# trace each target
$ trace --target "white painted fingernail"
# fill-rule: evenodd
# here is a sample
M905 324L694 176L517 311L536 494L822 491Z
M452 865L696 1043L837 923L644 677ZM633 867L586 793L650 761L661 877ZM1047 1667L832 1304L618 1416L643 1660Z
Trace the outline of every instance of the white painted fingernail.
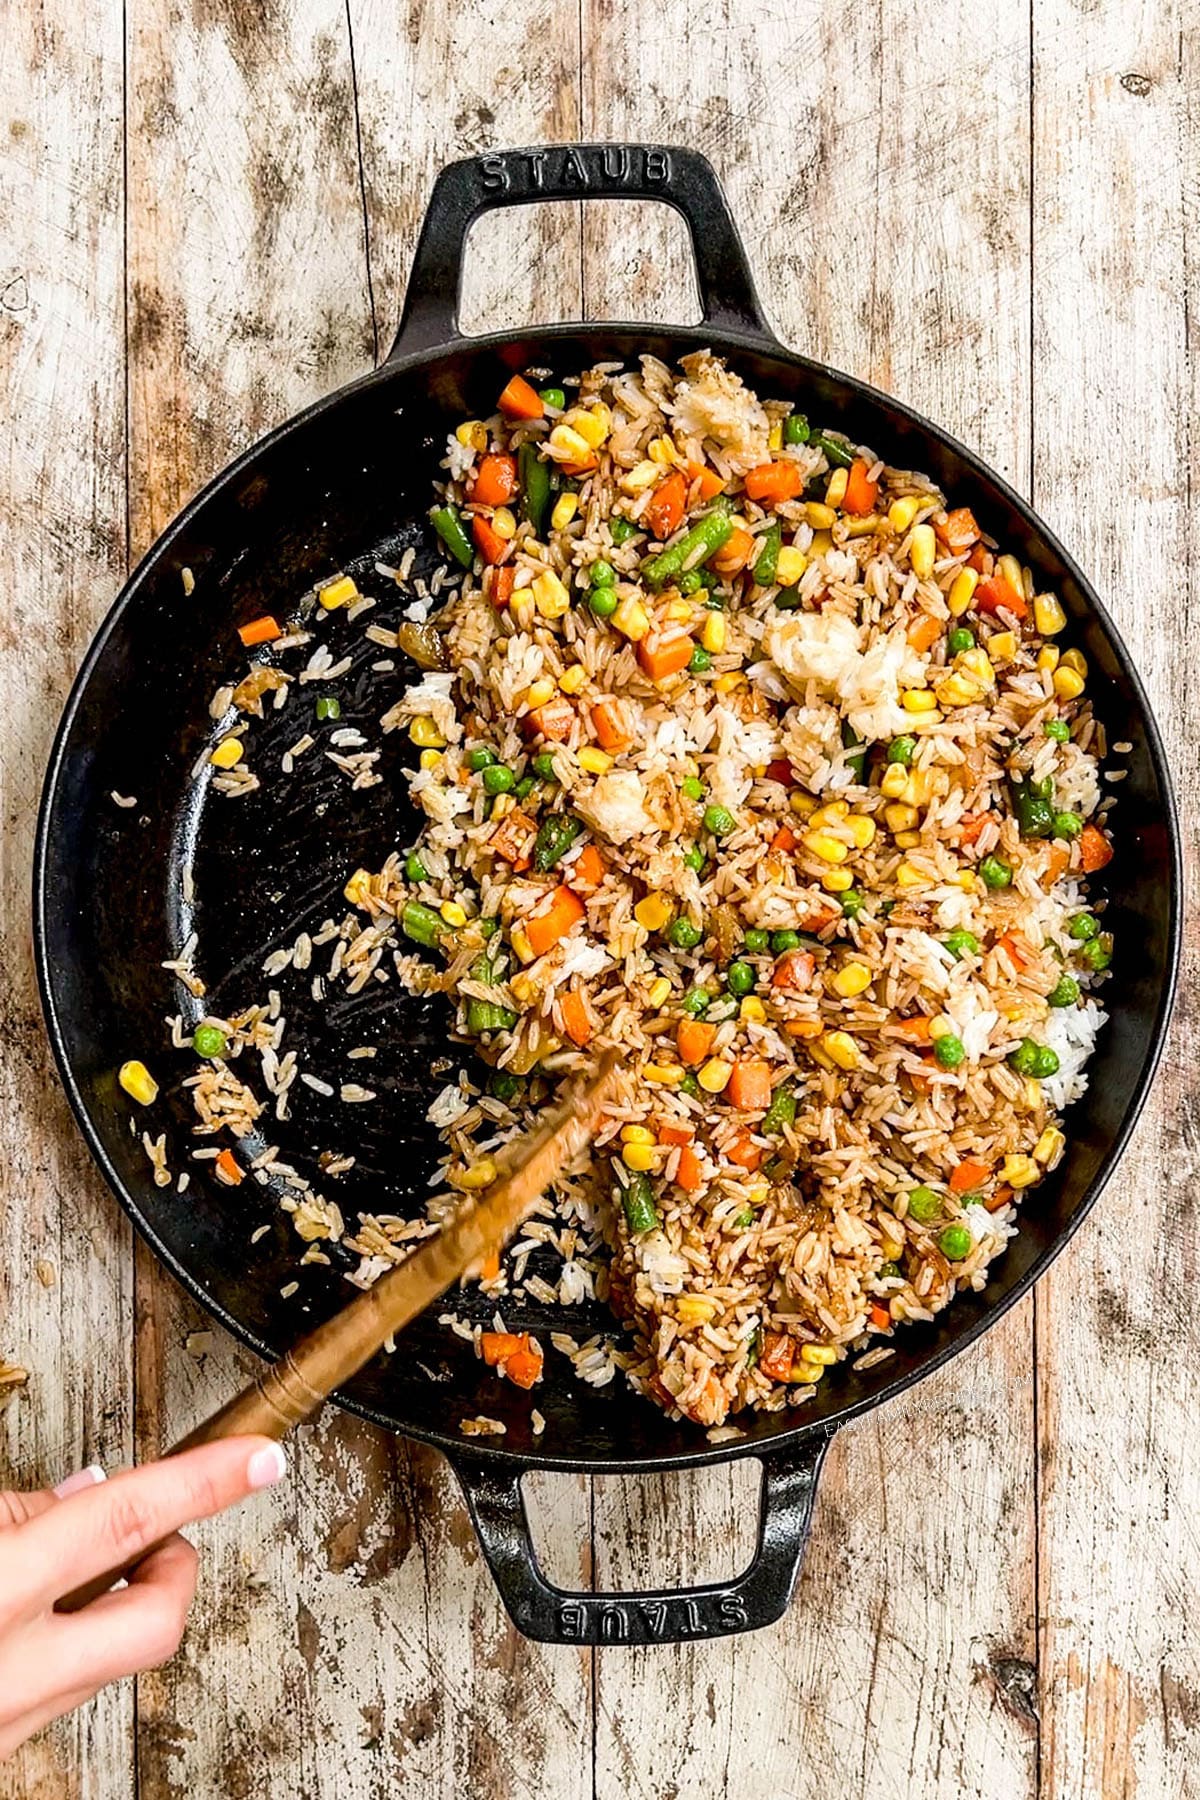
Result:
M286 1472L286 1459L281 1446L273 1443L251 1455L247 1469L247 1478L251 1489L261 1489L278 1482Z
M99 1465L91 1465L72 1474L54 1487L53 1492L57 1498L63 1499L75 1493L85 1490L106 1480L106 1473Z

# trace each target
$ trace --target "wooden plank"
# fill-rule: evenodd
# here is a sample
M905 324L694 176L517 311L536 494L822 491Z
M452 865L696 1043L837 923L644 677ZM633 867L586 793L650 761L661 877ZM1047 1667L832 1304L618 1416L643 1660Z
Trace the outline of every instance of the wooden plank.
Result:
M775 6L747 30L735 6L707 21L704 56L679 56L692 20L687 4L667 6L648 35L625 9L585 3L584 131L693 142L709 152L725 182L770 313L786 340L893 390L963 435L1020 484L1028 481L1027 451L1013 422L1028 416L1028 27L998 0L977 7L949 0L915 39L898 13ZM749 1788L805 1800L836 1790L842 1796L1032 1794L1036 1781L1036 1728L1022 1691L1034 1671L1033 1447L1030 1313L1027 1306L996 1328L979 1351L836 1440L823 1477L806 1568L794 1608L782 1624L753 1637L699 1647L603 1654L597 1659L597 1795L742 1796ZM613 1587L711 1575L717 1549L735 1542L747 1562L754 1494L749 1470L596 1486L596 1583ZM642 305L654 280L665 319L688 304L687 270L652 211L589 208L584 216L588 313L626 310L610 272L639 264ZM616 92L611 77L637 44L640 80Z
M0 513L0 590L5 595L0 637L0 939L5 945L0 1005L0 1356L30 1369L30 1381L0 1416L0 1486L44 1486L93 1459L114 1467L129 1459L131 1440L129 1235L74 1131L51 1064L28 954L29 872L38 793L58 714L85 643L120 584L125 568L121 111L122 52L119 15L104 4L47 2L6 16L0 71ZM128 1792L132 1766L132 1684L125 1683L40 1737L0 1770L0 1793L32 1800Z
M1094 577L1145 678L1172 759L1190 859L1187 979L1162 1068L1136 1139L1096 1211L1039 1291L1040 1622L1045 1800L1194 1792L1200 1666L1191 1621L1200 1573L1200 1543L1190 1519L1199 1471L1195 1446L1198 1327L1188 1279L1199 1253L1192 1193L1196 1176L1196 845L1198 729L1192 677L1197 626L1196 373L1187 294L1196 292L1200 66L1194 7L1108 7L1095 15L1059 0L1036 0L1034 16L1034 457L1036 502Z

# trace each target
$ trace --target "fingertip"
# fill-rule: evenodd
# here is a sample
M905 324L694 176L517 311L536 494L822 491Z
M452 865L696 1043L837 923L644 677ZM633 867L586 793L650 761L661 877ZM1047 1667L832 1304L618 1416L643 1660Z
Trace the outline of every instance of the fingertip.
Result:
M287 1467L286 1456L279 1443L268 1440L252 1452L247 1465L247 1483L252 1492L275 1484L282 1479Z
M55 1486L52 1491L57 1499L64 1499L75 1493L84 1491L107 1480L106 1472L98 1465L91 1465L71 1474Z

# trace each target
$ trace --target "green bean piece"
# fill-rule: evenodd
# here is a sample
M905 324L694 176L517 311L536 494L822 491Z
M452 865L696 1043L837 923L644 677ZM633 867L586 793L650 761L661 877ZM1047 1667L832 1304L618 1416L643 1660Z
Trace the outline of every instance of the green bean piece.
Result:
M864 784L867 745L857 734L849 720L842 722L841 737L843 748L849 750L853 753L846 758L846 763L854 775L855 782L860 785Z
M497 1098L506 1103L511 1101L519 1095L524 1085L522 1079L506 1070L499 1070L492 1075L489 1082L490 1092Z
M481 917L475 923L480 936L486 941L493 937L498 929L498 920L494 917Z
M700 1098L701 1092L698 1082L692 1071L688 1070L679 1084L679 1092L692 1098Z
M465 568L470 569L474 559L474 551L464 529L461 517L455 509L449 506L441 506L433 509L430 515L435 530L452 556Z
M548 814L539 824L534 851L534 868L541 873L550 872L583 829L582 821L570 813Z
M784 610L797 610L803 605L797 585L786 588L782 588L777 592L774 603L777 609Z
M551 495L551 478L549 469L538 453L536 444L530 439L520 445L518 452L518 475L520 490L520 515L531 524L537 537L541 536Z
M659 1226L659 1219L651 1183L646 1174L634 1173L621 1191L621 1199L626 1220L631 1233L637 1237Z
M760 547L753 571L754 580L759 586L768 587L775 584L779 552L782 546L782 524L778 521L774 521L758 541Z
M1039 791L1044 784L1025 782L1014 779L1010 781L1010 792L1020 834L1024 838L1042 838L1052 834L1054 811L1049 799Z
M786 1127L794 1122L796 1111L796 1101L794 1093L784 1084L775 1090L759 1129L763 1135L780 1135Z
M642 577L651 588L659 588L678 575L707 561L726 541L732 533L733 527L727 501L725 506L716 505L673 545L642 565Z
M501 1005L473 998L468 1001L466 1028L469 1034L477 1036L485 1032L513 1029L517 1023L517 1014ZM474 960L470 968L471 978L483 985L492 986L496 979L496 971L489 955L485 953Z
M681 594L686 595L697 593L706 585L703 574L698 570L691 570L682 575L677 584Z
M840 441L824 433L810 435L810 443L824 454L831 465L850 469L855 459L855 452Z
M684 852L683 861L688 868L698 873L704 868L706 860L705 853L698 845L692 845Z
M405 935L428 948L436 947L443 933L447 928L437 912L419 902L411 901L405 904L401 914L401 925Z
M418 852L414 850L407 855L405 863L405 875L407 880L412 883L418 883L427 879L428 872Z
M525 800L537 784L535 776L530 773L519 780L513 792L518 801Z
M702 645L696 645L693 649L687 666L690 673L697 674L709 672L712 667L712 656Z

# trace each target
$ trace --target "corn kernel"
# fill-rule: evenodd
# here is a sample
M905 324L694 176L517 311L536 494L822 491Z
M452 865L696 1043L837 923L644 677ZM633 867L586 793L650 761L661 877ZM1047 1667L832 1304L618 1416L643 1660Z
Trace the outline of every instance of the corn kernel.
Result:
M713 611L706 616L702 633L702 643L704 648L712 654L719 654L724 650L727 633L727 622L723 612Z
M954 578L947 597L948 609L952 617L960 617L969 610L979 578L978 573L972 568L962 568Z
M488 445L488 433L485 424L477 419L462 422L455 430L455 436L459 444L478 453L486 452Z
M739 1010L739 1017L744 1022L764 1023L766 1018L765 1007L761 999L753 995L744 997L741 1002Z
M866 965L853 961L845 965L835 973L832 979L832 985L837 995L848 999L853 998L865 991L871 985L872 975Z
M983 698L984 690L979 683L962 673L956 671L940 681L936 689L936 699L941 706L946 708L963 707L977 703Z
M661 467L672 467L675 460L674 445L669 437L659 435L648 444L648 456Z
M682 1081L685 1071L681 1065L663 1065L652 1063L646 1063L641 1071L646 1082L665 1085L676 1085Z
M441 750L430 748L422 750L419 760L421 769L430 771L440 767L444 759Z
M579 766L589 773L599 776L604 774L612 767L613 756L597 747L587 746L580 750L578 756Z
M1022 1097L1026 1109L1032 1112L1038 1112L1043 1107L1043 1097L1041 1091L1040 1083L1032 1077L1024 1077L1022 1084ZM1021 1011L1016 1016L1021 1017Z
M449 1176L452 1184L461 1189L473 1191L488 1187L496 1178L497 1171L495 1162L489 1157L484 1157L478 1162L465 1169L454 1172Z
M959 874L956 879L958 885L962 891L970 893L975 891L977 878L971 869L963 869Z
M902 533L908 530L920 509L923 500L918 496L906 496L893 501L889 507L887 516L888 522L895 531Z
M984 686L991 686L995 680L995 671L987 651L977 646L961 653L956 660L958 667Z
M824 529L817 529L813 534L808 553L810 560L815 560L826 555L833 548L833 542L830 532Z
M894 834L894 842L897 847L906 850L917 848L921 842L921 835L918 829L904 829Z
M650 622L646 610L636 597L630 596L621 600L612 616L612 623L614 627L633 642L639 642L648 634Z
M820 825L839 824L848 817L850 811L848 802L844 800L833 800L820 807L813 815L813 824Z
M1086 679L1088 672L1088 665L1085 657L1080 650L1073 648L1063 652L1060 659L1060 666L1073 669L1082 677Z
M884 809L884 817L889 831L895 832L912 830L916 825L919 817L916 807L903 802L897 801L887 805Z
M542 706L552 698L555 690L555 683L549 678L543 677L532 683L525 693L525 699L529 706L533 708Z
M1030 1186L1039 1179L1041 1171L1032 1157L1025 1155L1011 1154L1006 1157L1002 1166L1001 1178L1003 1183L1015 1189L1020 1189Z
M997 573L1008 581L1018 595L1024 595L1024 584L1021 566L1018 559L1010 554L1004 554L997 559Z
M659 931L670 922L675 909L669 895L658 892L648 894L634 907L634 915L638 923L648 931Z
M568 668L560 678L558 684L561 691L569 695L574 695L580 692L587 683L589 677L586 668L581 664L576 664Z
M852 814L846 821L846 829L849 833L857 849L866 849L871 845L876 835L876 825L874 819L865 814Z
M882 774L880 783L881 791L886 798L900 800L904 795L908 780L908 771L902 763L888 763Z
M904 1246L902 1240L892 1240L885 1237L881 1237L880 1248L883 1260L898 1261L902 1254Z
M118 1081L122 1089L141 1105L151 1105L157 1097L159 1091L158 1084L144 1063L139 1060L133 1059L122 1064L118 1073Z
M1038 670L1045 673L1053 673L1059 665L1061 654L1057 647L1050 645L1046 645L1038 653L1036 661Z
M359 867L345 883L343 891L344 896L349 903L356 907L364 907L369 892L371 876L367 870Z
M821 1041L826 1054L837 1067L845 1071L852 1071L858 1068L860 1063L860 1048L857 1042L850 1034L841 1031L827 1032Z
M498 537L506 542L514 537L516 530L516 518L512 511L505 507L499 507L494 510L491 522L492 528Z
M558 576L552 571L546 571L536 577L531 585L537 611L544 619L551 620L561 617L569 610L570 600L568 591Z
M460 929L467 924L467 915L464 909L459 903L452 901L445 901L440 908L440 915L445 923L455 929Z
M1065 1148L1065 1135L1056 1127L1050 1126L1043 1131L1034 1148L1033 1155L1036 1161L1048 1169L1056 1166Z
M209 759L210 763L219 769L226 770L234 768L243 756L244 746L241 740L232 736L224 739L212 752Z
M1085 684L1083 676L1074 668L1060 665L1053 674L1052 681L1055 694L1061 699L1067 701L1077 699L1084 692Z
M495 797L492 802L490 816L491 820L500 820L516 810L517 803L514 793L505 793ZM422 754L436 756L437 752L428 752Z
M635 1124L630 1124L621 1128L620 1137L623 1143L631 1143L652 1145L657 1142L654 1132L647 1127Z
M586 439L570 425L560 423L552 429L549 438L549 444L552 449L560 452L562 460L578 464L586 464L591 456L591 448Z
M649 990L647 998L649 1007L653 1010L659 1009L669 997L671 990L671 984L668 978L660 975L652 984Z
M1044 636L1054 636L1061 632L1067 624L1067 615L1057 597L1049 592L1034 597L1033 604L1034 618L1037 629Z
M721 1092L727 1084L732 1073L732 1064L720 1058L713 1058L703 1065L697 1076L698 1083L704 1091L714 1094Z
M837 1354L835 1349L830 1346L806 1343L800 1347L800 1356L804 1361L813 1365L824 1366L831 1366L837 1362Z
M409 738L414 745L421 748L445 749L446 741L431 715L418 715L411 720L409 727Z
M776 577L778 585L782 587L792 586L799 581L807 567L807 558L804 552L792 545L784 545L779 551L777 560Z
M849 539L872 535L880 528L880 520L878 515L870 514L845 519L844 524L845 536Z
M827 485L825 500L826 505L831 508L840 507L845 498L848 482L848 472L845 468L839 467L832 472Z
M789 808L797 815L803 817L809 817L816 811L817 803L814 797L801 789L793 788L789 795Z
M925 523L913 527L910 538L909 551L910 564L919 579L926 579L932 574L936 558L936 538L932 527Z
M805 506L804 510L806 522L815 530L829 531L835 523L837 515L830 506L816 502L808 502Z
M908 862L902 862L897 870L896 879L899 886L903 888L910 889L926 885L927 877Z
M578 509L578 495L572 491L567 491L559 495L551 515L551 525L554 530L562 531L572 521Z
M509 604L509 614L518 629L525 631L532 625L535 615L535 608L531 588L526 586L514 589Z
M358 597L358 591L354 580L348 576L342 575L332 582L318 589L318 598L321 605L325 610L335 610L347 604Z
M925 769L910 769L902 792L898 797L911 805L918 806L927 804L932 795L932 781L929 771Z
M657 484L661 477L661 466L653 460L644 460L620 478L619 485L624 492L631 495L638 495L651 486Z
M795 1361L787 1380L792 1384L813 1385L820 1381L824 1372L823 1366L802 1360Z
M688 599L681 595L669 601L666 610L666 617L673 622L685 622L691 620L694 609Z
M988 640L986 648L988 656L993 663L1013 661L1017 653L1018 645L1016 634L1011 631L1003 631L992 635Z
M732 692L744 682L745 678L739 671L730 671L716 678L712 685L715 692L722 695Z
M910 689L903 692L901 699L904 710L915 715L930 714L936 711L937 701L935 694L928 689Z
M825 832L814 830L805 833L802 842L805 848L823 861L835 865L845 862L849 854L849 846Z
M676 1304L676 1316L683 1325L699 1325L711 1322L717 1312L717 1303L709 1297L700 1295L685 1295L678 1298Z
M606 406L601 403L585 408L574 408L565 415L566 422L584 441L590 450L594 450L603 445L609 435L611 424L611 414Z
M828 892L835 893L845 892L853 886L854 878L852 872L843 868L839 869L831 868L822 873L820 879L822 887Z
M768 436L768 446L773 452L782 448L782 421L777 420L771 425Z

